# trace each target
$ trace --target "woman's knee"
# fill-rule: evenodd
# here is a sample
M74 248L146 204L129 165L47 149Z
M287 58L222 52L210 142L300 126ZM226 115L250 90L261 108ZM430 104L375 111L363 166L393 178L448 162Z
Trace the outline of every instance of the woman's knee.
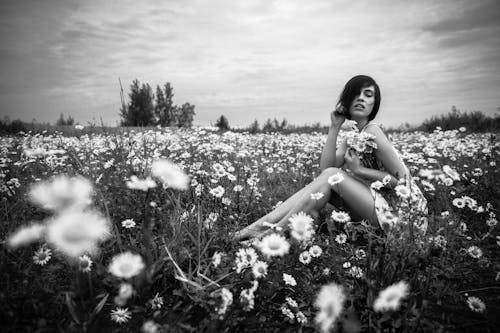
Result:
M326 168L322 171L321 176L326 177L330 177L334 175L339 173L343 174L345 172L341 169L336 167L330 167Z

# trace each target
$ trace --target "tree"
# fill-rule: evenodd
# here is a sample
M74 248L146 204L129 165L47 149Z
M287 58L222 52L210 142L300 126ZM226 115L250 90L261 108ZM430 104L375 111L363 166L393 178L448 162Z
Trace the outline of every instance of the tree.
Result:
M254 134L260 131L260 127L259 123L256 118L253 123L250 125L249 132L253 134Z
M218 118L215 124L215 126L219 128L220 131L226 131L230 129L229 123L227 118L223 115L221 115L220 118Z
M184 103L179 109L177 106L178 118L177 127L191 127L194 119L195 112L194 110L195 106L190 104L191 103Z
M262 130L265 132L273 131L274 129L273 124L270 118L268 118L263 127Z
M177 121L177 113L176 115L177 108L173 104L173 89L168 81L164 86L164 90L157 84L156 91L155 116L157 125L166 126L172 126L176 125Z
M70 126L74 125L74 119L70 116L69 115L67 119L65 119L63 113L61 113L59 118L56 122L56 125L59 126Z
M150 126L154 125L154 95L149 84L143 84L140 86L139 80L135 79L131 86L131 91L129 94L130 101L128 105L121 108L122 126Z

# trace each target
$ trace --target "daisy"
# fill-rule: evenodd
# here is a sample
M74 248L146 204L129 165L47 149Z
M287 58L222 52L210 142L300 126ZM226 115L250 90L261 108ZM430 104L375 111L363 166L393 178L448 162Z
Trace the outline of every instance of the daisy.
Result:
M465 207L465 201L461 198L456 198L454 199L453 199L452 203L455 207L460 208L460 209Z
M390 227L392 227L396 224L398 220L396 216L390 212L388 211L385 212L379 216L379 222L381 226L385 226L386 225Z
M345 223L350 221L350 216L347 212L341 211L333 211L331 215L332 219L340 223Z
M79 212L81 211L65 211L48 222L47 227L47 241L54 245L58 250L71 257L78 257L84 253L92 253L96 250L98 243L110 237L110 223L98 213L93 211Z
M236 192L241 192L243 190L243 186L241 185L236 185L233 187L233 191Z
M458 181L460 180L460 176L458 172L454 170L449 166L448 165L444 165L442 169L445 174L449 176L452 180Z
M475 246L470 246L467 250L468 254L472 257L478 259L481 257L482 257L483 253L481 249L479 247Z
M127 309L129 308L123 308L117 307L116 309L111 311L111 320L115 321L117 323L121 324L125 323L129 320L131 319L131 312Z
M310 253L312 257L320 257L323 252L321 248L317 245L313 245L309 250L309 254Z
M129 283L121 283L119 288L118 297L125 300L129 299L133 295L134 291L133 286Z
M335 239L335 240L338 244L342 244L346 243L347 237L347 235L343 233L342 233L338 235L337 235Z
M303 212L301 212L292 215L289 219L290 223L291 235L294 238L299 241L306 241L312 238L314 234L313 223L313 219L308 215Z
M21 227L13 234L8 238L7 243L10 248L14 249L23 246L27 245L38 240L42 237L45 230L45 226L37 223L33 223L32 225L26 226Z
M255 278L257 279L263 277L265 277L267 274L268 265L266 262L262 261L256 261L252 268L252 272Z
M329 332L342 312L344 303L346 299L342 286L340 286L332 282L331 284L323 286L319 292L314 303L315 307L319 310L315 318L315 322L320 326L322 332Z
M154 180L149 177L145 179L139 179L137 176L133 175L130 178L130 180L126 182L126 186L130 189L133 189L145 191L145 192L152 188L154 188L157 186Z
M153 310L157 310L161 309L164 303L163 297L159 296L159 293L156 293L154 297L148 302L152 309Z
M304 314L303 312L299 311L295 314L297 322L301 324L306 324L308 322L307 318Z
M295 319L295 315L293 313L286 305L282 305L281 308L282 314L286 316L287 317L292 320Z
M257 243L257 247L261 250L263 254L269 257L278 256L283 256L289 252L290 245L283 236L274 233L265 237Z
M188 175L185 174L180 168L170 161L165 159L161 159L156 161L152 163L151 170L152 175L160 179L163 184L165 188L171 188L179 190L188 190L190 180Z
M229 307L233 302L233 295L230 290L226 288L222 288L211 295L215 296L219 296L221 299L221 303L216 309L217 313L218 313L220 318L224 315Z
M495 227L498 223L497 219L493 218L491 218L487 220L486 223L489 227Z
M91 271L91 269L93 262L90 257L86 255L83 255L78 258L78 264L79 270L85 273L87 273Z
M121 222L122 227L126 228L127 229L134 228L136 225L135 221L132 219L127 219Z
M473 311L481 313L485 311L486 307L484 302L480 299L477 297L472 296L467 298L467 303L470 309Z
M316 192L318 193L312 193L310 194L311 200L321 200L319 199L323 198L324 194L320 192Z
M286 285L295 286L297 285L297 283L294 277L288 274L284 273L283 274L283 281L284 281Z
M125 252L114 256L107 270L116 277L121 278L128 279L137 275L144 269L145 265L141 256L130 252Z
M386 175L382 180L383 185L385 186L389 184L391 180L392 179L390 175Z
M298 303L290 297L286 297L286 299L285 299L288 305L293 308L298 308Z
M395 189L396 193L399 197L403 199L407 199L410 197L411 193L410 189L406 186L402 185L397 185Z
M43 266L48 263L48 262L51 258L51 249L41 247L34 253L33 258L34 263L38 265Z
M310 263L312 259L311 254L310 255L309 251L303 251L299 256L299 260L301 263L306 265Z
M399 307L402 299L408 296L409 292L409 286L405 281L401 281L386 288L380 292L378 296L373 305L374 310L380 312L384 312L390 310L397 310Z
M91 183L86 179L82 177L75 177L71 178L65 175L59 175L52 180L38 183L33 186L29 193L30 200L43 208L55 211L60 211L67 208L86 208L91 202L91 197L93 189Z
M336 185L340 183L344 180L344 178L343 174L339 172L333 175L328 178L328 183L332 186Z
M161 326L153 321L154 320L146 320L141 327L141 332L144 333L159 333L161 329Z
M376 190L380 190L380 189L385 186L384 185L382 182L377 180L377 181L371 183L370 187Z
M223 187L219 185L217 187L210 190L210 194L218 198L221 198L224 194L225 191Z
M216 269L219 266L222 260L222 257L223 253L217 251L217 252L214 253L212 257L212 264Z

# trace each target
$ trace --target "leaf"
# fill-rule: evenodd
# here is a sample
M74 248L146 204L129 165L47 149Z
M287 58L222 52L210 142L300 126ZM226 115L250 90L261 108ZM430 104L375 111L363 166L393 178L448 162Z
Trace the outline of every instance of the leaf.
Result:
M65 298L66 304L71 315L73 319L76 323L80 325L81 324L80 320L79 320L74 307L74 303L68 291L65 294Z
M109 293L106 293L106 294L103 298L96 306L93 311L92 316L94 316L100 313L100 312L104 306L109 296Z

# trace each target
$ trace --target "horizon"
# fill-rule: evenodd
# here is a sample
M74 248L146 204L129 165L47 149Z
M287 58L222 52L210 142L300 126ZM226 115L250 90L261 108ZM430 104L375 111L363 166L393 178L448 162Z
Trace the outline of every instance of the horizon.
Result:
M355 74L371 75L381 87L382 101L377 121L388 127L396 127L406 123L417 125L426 119L448 113L453 106L462 111L481 111L487 116L497 115L500 99L497 92L500 82L500 21L495 14L500 10L500 2L492 0L475 1L409 2L334 1L320 0L308 4L295 0L256 1L252 2L220 0L208 3L198 0L182 2L127 1L103 3L54 0L41 2L8 0L0 3L2 45L1 50L0 108L3 116L28 122L55 123L61 114L83 124L95 119L113 127L119 123L120 95L120 78L126 97L133 78L155 87L170 81L174 91L174 104L190 103L195 105L194 126L208 126L223 114L231 126L246 127L256 119L262 124L268 119L286 120L293 125L321 123L328 126L330 114L345 83Z

